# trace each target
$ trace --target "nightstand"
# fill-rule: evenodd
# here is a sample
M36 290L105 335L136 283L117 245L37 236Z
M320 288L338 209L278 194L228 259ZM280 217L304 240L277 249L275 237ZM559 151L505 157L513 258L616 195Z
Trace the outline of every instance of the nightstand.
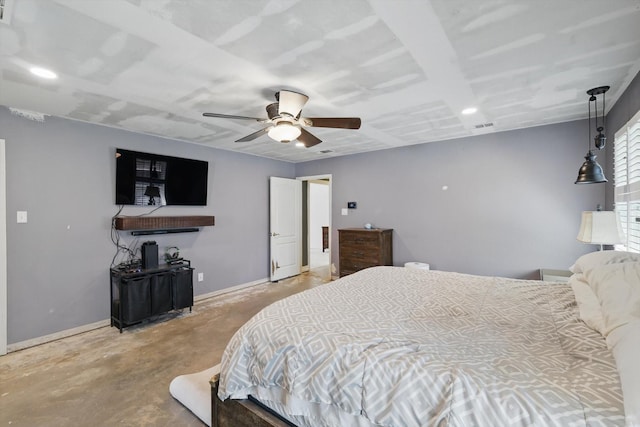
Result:
M540 276L540 280L545 281L568 282L569 278L573 273L571 271L567 270L543 269L539 269Z

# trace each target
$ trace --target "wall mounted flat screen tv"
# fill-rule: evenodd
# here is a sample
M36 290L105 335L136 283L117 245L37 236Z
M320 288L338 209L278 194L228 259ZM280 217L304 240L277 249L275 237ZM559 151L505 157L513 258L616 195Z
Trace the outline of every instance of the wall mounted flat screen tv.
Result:
M204 161L154 154L133 151L116 148L116 205L124 205L157 206L162 205L207 206L208 162Z

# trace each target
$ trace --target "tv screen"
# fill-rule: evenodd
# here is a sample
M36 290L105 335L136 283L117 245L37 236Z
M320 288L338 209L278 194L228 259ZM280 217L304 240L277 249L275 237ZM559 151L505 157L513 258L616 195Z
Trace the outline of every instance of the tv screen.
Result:
M207 206L208 162L202 161L133 151L116 148L116 204L123 205L157 206L162 205Z

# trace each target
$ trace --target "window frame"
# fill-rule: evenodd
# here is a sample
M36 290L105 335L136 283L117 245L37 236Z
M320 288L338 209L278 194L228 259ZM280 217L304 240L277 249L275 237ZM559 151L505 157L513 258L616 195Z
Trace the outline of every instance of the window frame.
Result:
M640 253L640 110L634 116L615 133L613 150L614 162L614 210L619 214L624 236L624 243L616 245L616 249Z

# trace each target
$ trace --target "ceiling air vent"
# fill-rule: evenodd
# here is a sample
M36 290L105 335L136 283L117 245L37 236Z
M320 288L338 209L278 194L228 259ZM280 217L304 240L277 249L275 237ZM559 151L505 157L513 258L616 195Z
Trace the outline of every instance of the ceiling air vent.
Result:
M11 9L13 5L13 0L0 0L0 23L9 24L10 22Z

